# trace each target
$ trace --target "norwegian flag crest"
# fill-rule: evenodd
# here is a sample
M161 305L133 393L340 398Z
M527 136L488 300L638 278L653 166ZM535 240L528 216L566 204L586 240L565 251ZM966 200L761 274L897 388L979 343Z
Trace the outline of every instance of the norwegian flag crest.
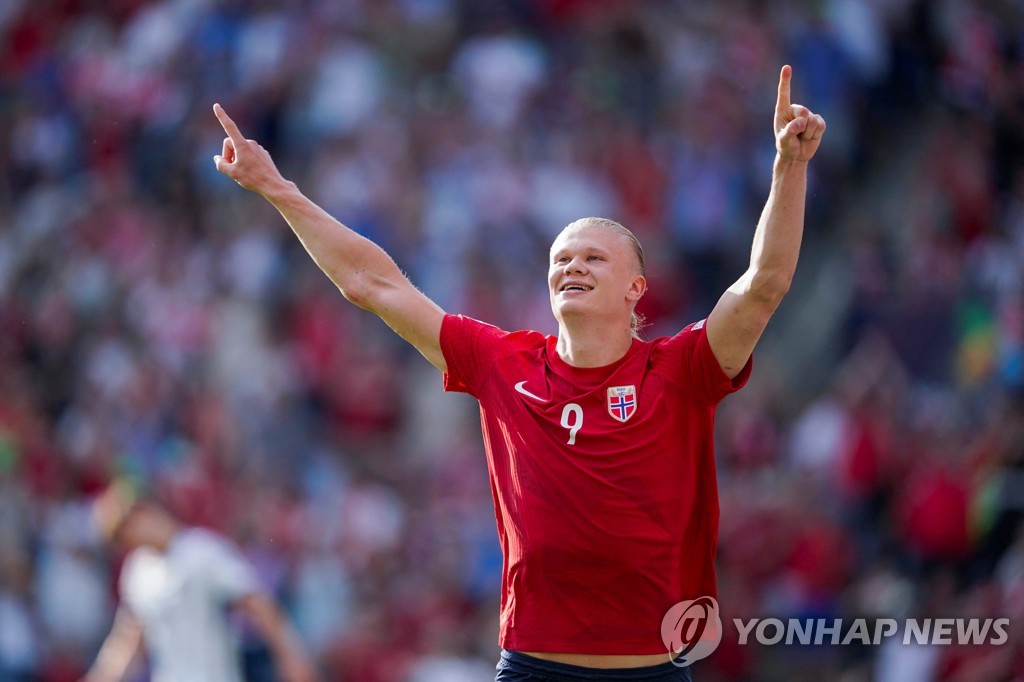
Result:
M607 405L609 413L614 419L621 422L625 422L635 414L637 407L637 398L635 385L619 386L607 388Z

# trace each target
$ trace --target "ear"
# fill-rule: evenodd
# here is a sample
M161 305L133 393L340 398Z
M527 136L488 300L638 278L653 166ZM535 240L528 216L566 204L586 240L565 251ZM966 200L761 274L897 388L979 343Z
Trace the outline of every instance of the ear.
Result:
M626 295L626 299L634 303L640 300L640 299L646 291L647 285L645 277L641 275L636 275L632 281Z

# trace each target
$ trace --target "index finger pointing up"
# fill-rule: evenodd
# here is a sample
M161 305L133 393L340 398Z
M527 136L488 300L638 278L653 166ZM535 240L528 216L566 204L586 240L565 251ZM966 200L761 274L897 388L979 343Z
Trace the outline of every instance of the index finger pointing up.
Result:
M784 65L781 70L778 88L777 112L784 112L788 111L791 104L791 92L790 85L792 72L792 68L788 65Z
M213 109L215 114L228 136L237 147L246 141L244 137L235 123L228 115L219 103L215 103Z

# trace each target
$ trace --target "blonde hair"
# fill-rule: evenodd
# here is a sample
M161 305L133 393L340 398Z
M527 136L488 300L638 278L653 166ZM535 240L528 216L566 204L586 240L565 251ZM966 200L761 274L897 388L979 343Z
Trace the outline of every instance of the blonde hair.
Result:
M645 276L645 262L643 249L639 241L632 231L616 221L601 217L585 217L577 220L566 226L563 231L591 227L606 229L613 231L625 238L630 244L637 261L639 275ZM644 317L634 311L631 313L630 330L633 337L640 338L640 331L645 325Z

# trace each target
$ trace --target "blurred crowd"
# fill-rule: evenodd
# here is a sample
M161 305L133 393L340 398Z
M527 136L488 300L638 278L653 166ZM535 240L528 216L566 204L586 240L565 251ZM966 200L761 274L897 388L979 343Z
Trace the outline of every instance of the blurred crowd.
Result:
M810 252L842 254L839 362L818 367L813 397L787 384L787 366L805 347L759 356L751 386L722 404L717 434L722 506L719 575L723 617L1024 617L1024 8L1018 0L631 1L544 0L3 0L0 17L0 681L76 681L111 624L118 563L89 525L89 502L113 475L141 477L185 521L220 530L238 542L291 615L328 681L415 682L493 679L501 562L474 401L442 393L440 375L373 317L347 304L307 256L273 209L215 172L223 135L210 109L216 101L272 153L285 175L344 223L381 244L441 307L504 326L554 332L544 279L547 246L563 225L588 214L615 218L635 231L647 249L650 289L642 304L652 338L702 318L744 267L772 168L771 119L780 64L794 66L794 96L825 116L829 133L812 170L807 223ZM1005 646L740 647L730 629L717 653L696 666L699 680L991 681L1024 679L1024 636L1017 622ZM265 650L240 621L253 680L265 669Z

